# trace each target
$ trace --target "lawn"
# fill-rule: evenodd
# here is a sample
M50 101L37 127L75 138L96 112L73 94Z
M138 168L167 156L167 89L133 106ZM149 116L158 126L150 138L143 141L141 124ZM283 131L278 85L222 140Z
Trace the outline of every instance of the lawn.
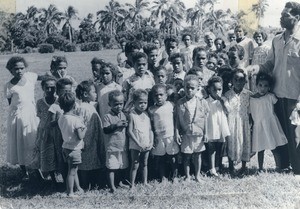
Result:
M151 187L145 187L138 185L136 189L131 191L125 188L119 188L115 194L108 193L108 189L95 190L87 192L76 199L67 199L63 191L57 192L50 189L50 183L21 182L19 178L20 170L15 166L6 165L6 122L8 106L6 99L4 99L3 91L0 91L0 111L1 124L0 147L0 209L9 208L118 208L231 208L300 208L300 181L295 178L292 174L281 174L272 172L274 167L274 163L270 152L266 152L265 167L269 172L258 174L254 173L257 166L256 155L248 165L250 174L242 178L232 178L228 175L224 175L219 179L207 177L203 177L203 182L199 183L193 182L185 182L181 178L175 183L159 183L155 181L150 182ZM116 63L116 55L119 50L103 50L105 51L93 52L57 53L56 54L65 54L68 60L68 73L74 77L78 82L91 77L90 62L93 57L97 56L111 62ZM28 70L42 74L49 70L51 58L55 54L39 54L23 54L29 65ZM6 62L13 55L0 55L0 82L2 86L10 79L10 74L5 68ZM42 92L38 84L36 87L36 98L42 98Z

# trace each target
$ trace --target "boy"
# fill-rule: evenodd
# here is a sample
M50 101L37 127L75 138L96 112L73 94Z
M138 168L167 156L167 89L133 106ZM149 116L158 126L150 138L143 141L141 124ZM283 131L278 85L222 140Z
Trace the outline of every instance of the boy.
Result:
M173 67L173 71L169 77L168 83L170 84L174 84L174 80L177 79L179 79L184 80L185 74L186 74L184 70L185 70L185 59L184 54L180 53L172 53L169 59Z
M146 45L143 48L144 52L147 54L148 58L148 69L151 73L155 74L155 72L159 64L158 55L158 49L156 45L152 43L150 43Z
M160 61L160 65L164 66L166 69L168 74L172 73L173 69L171 64L168 59L172 53L178 52L179 51L178 46L179 42L176 36L172 35L166 37L164 41L166 54L168 56Z

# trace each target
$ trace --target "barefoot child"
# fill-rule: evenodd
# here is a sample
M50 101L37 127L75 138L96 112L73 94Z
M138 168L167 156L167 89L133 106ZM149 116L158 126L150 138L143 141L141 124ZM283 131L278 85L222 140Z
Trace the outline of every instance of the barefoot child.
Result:
M58 100L60 108L64 111L63 115L58 119L58 125L61 131L63 140L63 145L62 143L64 161L68 163L67 186L67 195L70 197L74 197L74 186L79 192L83 192L83 189L80 187L77 170L78 170L78 165L81 164L81 151L84 147L84 143L83 139L85 135L87 129L82 119L74 114L75 104L75 96L72 92L67 92L59 96Z
M153 133L151 129L151 124L150 119L146 111L148 102L148 94L146 90L138 89L133 92L132 98L134 105L134 109L130 112L129 117L128 131L129 139L129 146L131 157L131 163L130 178L131 188L135 188L135 181L140 162L141 163L142 171L142 176L143 184L147 185L148 171L148 159L150 151L153 146Z

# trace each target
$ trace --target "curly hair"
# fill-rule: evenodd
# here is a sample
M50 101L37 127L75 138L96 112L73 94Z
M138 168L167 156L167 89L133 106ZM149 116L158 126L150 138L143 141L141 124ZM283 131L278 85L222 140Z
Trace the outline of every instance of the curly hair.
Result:
M19 56L15 56L11 57L8 61L6 65L6 67L8 70L12 70L14 67L16 63L20 62L24 63L24 66L27 67L28 67L28 65L26 61L23 57Z

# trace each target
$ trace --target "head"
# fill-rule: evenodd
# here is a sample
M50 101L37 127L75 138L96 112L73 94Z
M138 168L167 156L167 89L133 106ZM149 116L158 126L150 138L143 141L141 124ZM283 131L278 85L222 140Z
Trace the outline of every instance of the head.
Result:
M192 55L193 62L193 66L202 68L206 65L207 59L207 54L205 49L201 47L196 47L193 51L193 57Z
M228 59L229 61L228 55L225 53L219 53L218 56L217 63L217 67L220 68L220 67L228 64Z
M213 33L210 32L208 33L204 36L204 40L207 46L209 47L213 47L215 36Z
M167 90L166 85L162 84L157 84L153 86L152 90L155 104L158 106L160 106L164 104L165 104L165 103L167 99Z
M187 75L194 75L198 77L199 81L199 86L203 86L203 73L201 68L197 67L192 67L187 73Z
M206 66L209 70L216 71L217 64L218 58L217 54L213 53L209 53L208 56L208 60L206 64Z
M124 103L124 96L122 92L118 90L114 90L112 91L108 94L109 104L110 107L113 112L117 113L121 113L123 109Z
M26 68L28 65L26 61L23 57L17 56L13 56L15 57L11 57L8 61L6 67L13 76L18 79L21 79L26 70Z
M235 69L232 74L232 80L231 82L233 86L234 91L236 92L240 92L242 91L244 87L247 82L247 76L245 72L241 69Z
M222 94L223 88L223 81L221 77L217 76L212 76L214 77L211 77L208 81L207 89L210 96L214 99L220 98Z
M239 45L235 44L236 45L231 46L228 51L228 57L230 65L238 64L244 57L245 52L243 47Z
M141 112L145 111L147 109L148 101L148 92L146 90L140 89L138 89L134 91L132 95L132 98L134 105L136 111Z
M139 52L141 48L141 44L139 42L135 41L130 41L132 42L127 42L125 46L125 55L127 58L128 63L131 65L133 65L132 53L137 52Z
M236 38L239 43L239 40L243 39L246 34L245 30L241 25L237 25L234 30L236 37Z
M256 82L257 92L262 96L268 93L272 89L274 81L271 75L268 75L270 74L259 72L256 77Z
M41 85L42 89L44 92L45 97L53 97L55 95L56 89L56 81L57 81L55 77L53 76L47 76L41 81Z
M148 68L148 58L146 54L142 52L137 52L132 54L133 62L133 67L135 70L136 75L141 76L145 74Z
M176 88L177 93L178 92L182 89L184 88L184 81L182 79L178 78L176 78L173 83L173 84Z
M148 57L148 63L149 65L153 65L153 66L157 64L159 62L158 57L158 49L157 45L156 45L152 43L147 43L149 44L146 44L143 48L144 53L146 53Z
M216 48L217 51L221 51L225 49L226 47L225 41L221 38L217 37L219 38L217 38L214 40L214 44Z
M164 66L159 66L155 72L154 75L155 83L158 84L165 84L167 81L167 72Z
M96 57L94 57L91 61L92 70L93 76L95 79L100 79L100 69L102 65L104 62L104 60Z
M74 93L70 92L66 92L60 95L58 100L60 108L65 112L69 112L73 110L75 106L75 98L76 100Z
M287 2L284 9L283 10L281 14L280 23L282 27L288 30L293 30L296 25L298 24L300 17L300 4L296 2Z
M232 85L232 75L234 70L233 70L231 66L227 65L225 65L219 68L218 69L218 73L217 75L221 77L223 81L223 91L226 92L229 90Z
M161 43L162 45L161 40L162 39L157 38L153 40L153 42L156 46L159 50L161 47Z
M195 75L187 75L184 80L184 88L186 97L189 99L193 98L196 94L198 90L199 86L199 78Z
M229 32L228 30L227 38L228 36L228 41L231 42L236 42L236 38L237 38L235 33L234 30L230 30Z
M169 58L170 62L172 63L173 69L175 73L179 73L183 71L184 70L185 58L183 54L181 53L173 53Z
M53 56L52 59L50 67L50 70L53 76L55 76L57 78L64 78L67 74L67 68L68 64L67 60L65 56Z
M266 33L263 31L256 31L253 36L253 38L256 42L258 45L259 46L261 46L263 43L264 42L267 40L267 33Z
M166 37L164 41L165 47L166 52L168 55L169 56L173 53L178 51L178 46L179 42L176 36L172 35L171 35L167 37Z
M184 33L186 34L183 34L182 38L183 44L184 42L185 47L189 47L192 43L192 35L188 33Z
M122 52L126 51L125 50L126 40L125 38L121 38L119 42Z
M100 77L103 84L106 85L114 81L114 79L118 72L117 67L111 63L103 63L100 69Z
M67 78L63 78L59 79L56 83L56 92L58 96L59 96L64 93L68 92L72 92L72 86L73 84L71 80Z
M84 102L92 102L96 101L97 97L97 95L94 83L90 80L85 80L87 81L82 81L77 87L75 91L76 93L77 98L83 101Z

